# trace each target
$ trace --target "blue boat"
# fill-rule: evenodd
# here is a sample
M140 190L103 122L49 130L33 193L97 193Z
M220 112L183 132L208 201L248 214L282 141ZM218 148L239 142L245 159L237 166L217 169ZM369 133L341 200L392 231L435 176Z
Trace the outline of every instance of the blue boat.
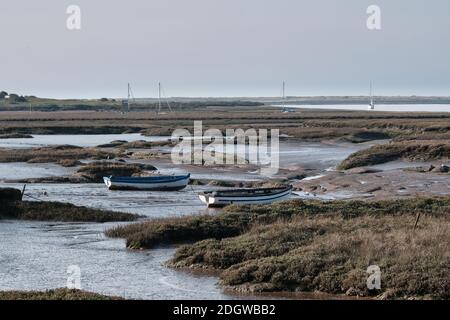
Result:
M103 179L107 187L111 190L154 190L173 191L180 190L185 188L189 182L190 174L184 175L161 175L145 177L114 177L116 176L104 177Z

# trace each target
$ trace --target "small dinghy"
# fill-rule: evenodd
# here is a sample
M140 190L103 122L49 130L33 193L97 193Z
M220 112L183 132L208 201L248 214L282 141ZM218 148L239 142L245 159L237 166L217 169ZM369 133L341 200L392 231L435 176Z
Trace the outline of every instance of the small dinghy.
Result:
M232 204L269 204L273 202L285 200L289 198L293 189L291 185L286 187L276 188L243 189L239 189L215 191L210 191L199 193L199 199L209 207L220 207Z
M150 190L173 191L180 190L185 188L189 182L190 174L185 175L162 175L143 177L116 177L112 176L103 178L106 185L110 190Z

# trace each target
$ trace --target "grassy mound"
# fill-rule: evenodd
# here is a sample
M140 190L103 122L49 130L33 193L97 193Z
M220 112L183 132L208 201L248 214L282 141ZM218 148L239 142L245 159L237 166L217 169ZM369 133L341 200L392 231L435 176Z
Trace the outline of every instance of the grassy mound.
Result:
M448 267L450 263L449 248L444 243L448 242L450 227L449 219L427 217L422 220L420 229L412 231L414 220L406 216L377 218L373 217L356 218L351 220L324 218L312 221L305 219L296 219L289 223L283 223L273 230L256 228L248 235L222 241L201 250L194 247L188 255L183 257L183 248L178 254L174 263L181 264L194 257L199 261L205 256L204 264L219 267L221 262L226 268L221 276L223 285L244 286L249 290L260 291L321 291L329 293L343 293L366 296L383 293L388 297L428 297L440 299L450 299L450 280ZM382 286L380 291L370 292L365 284L368 277L366 269L372 265L378 265L381 271ZM286 242L277 241L287 233L297 234L297 238L293 237ZM245 252L239 250L244 246L255 247L261 251ZM228 265L228 256L239 257L234 264ZM221 252L225 252L226 256L221 256ZM208 253L203 257L202 252Z
M124 298L103 295L95 293L78 290L74 290L68 289L62 288L64 289L58 289L50 290L42 292L34 291L0 291L0 300L121 300Z
M73 159L64 159L60 160L56 163L64 167L74 167L78 166L82 164L79 160Z
M95 159L111 159L115 158L117 154L114 152L101 150L94 148L82 148L76 146L65 145L61 146L57 146L25 149L0 149L0 163L17 162L44 163L54 163L60 161L69 159L74 160L79 160L92 158Z
M137 164L130 164L114 162L92 162L80 168L77 172L83 177L90 181L99 182L103 182L103 177L108 176L131 176L135 174L140 174L146 170L151 171L158 170L153 166L149 165Z
M382 140L389 139L392 137L387 133L383 132L371 131L359 131L361 132L356 132L347 136L343 138L344 141L348 141L354 143L361 143L376 140Z
M68 203L50 202L27 202L29 201L6 203L0 201L1 208L0 213L0 219L13 219L24 220L47 221L70 222L100 222L127 221L134 221L140 217L133 214L111 211L107 211L76 206Z
M446 141L442 140L437 142L431 141L409 141L395 142L388 144L374 146L368 149L357 152L351 155L338 166L338 169L345 170L357 167L379 164L399 159L404 159L412 161L425 161L450 158L450 141Z
M121 226L107 230L105 234L110 237L119 238L126 238L127 247L132 249L147 248L151 248L158 245L190 242L210 238L220 238L238 235L243 231L242 229L247 223L240 221L239 216L221 217L216 218L211 216L189 216L191 217L179 218L156 219L136 224L132 224L127 226Z
M165 146L170 146L174 144L169 140L159 141L149 141L141 140L133 141L129 142L121 140L116 140L106 144L99 145L98 148L113 148L118 147L122 149L148 149Z

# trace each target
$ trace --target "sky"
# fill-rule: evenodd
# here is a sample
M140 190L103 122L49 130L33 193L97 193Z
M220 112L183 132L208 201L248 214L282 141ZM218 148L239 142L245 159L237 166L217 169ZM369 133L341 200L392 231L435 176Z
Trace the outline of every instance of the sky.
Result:
M127 89L127 82L131 83L135 97L156 97L158 81L162 82L165 96L207 97L234 96L280 96L282 81L286 81L286 94L290 96L341 95L368 95L370 81L374 81L374 95L437 95L450 96L450 1L446 0L344 0L129 0L125 1L111 0L2 0L0 14L0 89L25 95L60 98L78 98L125 97ZM381 30L368 30L366 23L369 16L366 12L369 5L378 5L381 10ZM66 12L68 5L77 5L81 10L81 30L69 30L65 21L70 17Z

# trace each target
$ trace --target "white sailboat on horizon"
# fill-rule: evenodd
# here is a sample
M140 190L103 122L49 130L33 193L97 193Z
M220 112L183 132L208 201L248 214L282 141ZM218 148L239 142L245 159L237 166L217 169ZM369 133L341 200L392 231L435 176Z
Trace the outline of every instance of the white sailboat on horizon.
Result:
M285 91L286 87L286 83L284 80L282 83L282 112L285 113L293 112L292 110L286 107L286 95Z
M131 112L130 111L131 99L135 100L134 95L131 88L131 84L129 82L127 85L128 94L127 92L127 98L123 100L122 101L122 109L121 113L123 114Z
M158 109L156 113L159 114L165 114L161 112L163 103L162 100L162 96L163 90L161 82L158 82ZM169 99L165 99L165 103L166 103L169 110L171 112L173 111L168 100Z
M372 80L370 83L370 99L368 109L370 110L374 110L375 108L373 97L372 86Z

